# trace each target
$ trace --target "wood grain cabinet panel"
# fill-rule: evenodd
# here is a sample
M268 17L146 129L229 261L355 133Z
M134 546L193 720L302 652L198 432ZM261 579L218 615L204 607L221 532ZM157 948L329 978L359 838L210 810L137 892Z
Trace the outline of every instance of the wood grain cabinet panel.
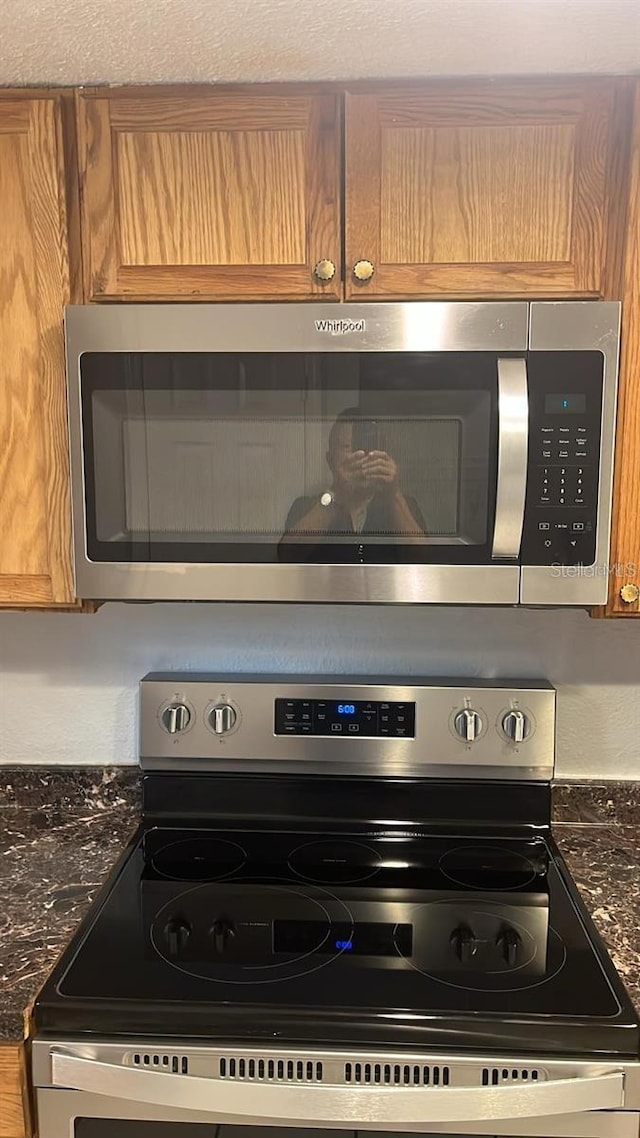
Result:
M192 93L84 91L77 97L87 298L91 300L126 299L298 299L340 296L340 98L338 94L277 94L259 89ZM321 259L335 262L336 275L326 283L315 280L314 267Z
M376 91L349 91L346 106L346 212L347 294L350 298L415 296L566 295L598 296L602 289L608 167L613 138L612 119L615 89L612 80L545 81L439 83ZM360 258L373 262L375 274L362 284L349 271Z
M67 428L63 331L63 307L70 299L68 240L61 107L60 98L0 97L0 365L0 606L34 606L70 605L73 601Z
M610 597L606 615L640 616L640 79L635 85L635 107L633 119L631 157L629 177L629 200L623 258L622 321L613 523L610 562Z
M0 1048L0 1138L22 1138L29 1133L29 1129L26 1106L27 1102L27 1092L24 1056L24 1047L20 1044L2 1044Z

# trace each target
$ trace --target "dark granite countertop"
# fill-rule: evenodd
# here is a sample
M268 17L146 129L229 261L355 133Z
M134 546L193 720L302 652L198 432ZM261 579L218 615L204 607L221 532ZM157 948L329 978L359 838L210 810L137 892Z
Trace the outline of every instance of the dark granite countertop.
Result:
M139 821L140 775L136 768L0 768L0 1036L0 1041L19 1041L23 1036L23 1015ZM587 906L636 1005L640 1009L640 837L635 820L640 816L640 784L584 784L555 787L554 832Z
M137 768L4 768L0 768L0 1041L15 1041L23 1038L23 1013L35 996L137 824L139 812L140 778Z

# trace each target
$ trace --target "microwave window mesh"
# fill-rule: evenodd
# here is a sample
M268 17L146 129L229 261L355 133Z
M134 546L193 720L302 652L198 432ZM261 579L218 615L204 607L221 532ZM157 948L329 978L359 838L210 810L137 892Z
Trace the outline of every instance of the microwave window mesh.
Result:
M125 527L129 532L159 534L166 540L208 536L274 541L283 534L292 506L298 502L312 507L331 483L331 473L327 463L335 417L173 418L147 416L143 418L125 418L122 424L124 473ZM437 537L458 536L462 424L459 419L432 417L405 419L378 417L374 422L376 450L390 455L397 467L399 487L419 518L414 531ZM374 536L389 539L398 535L381 514L381 524ZM331 537L353 535L346 528L334 530Z

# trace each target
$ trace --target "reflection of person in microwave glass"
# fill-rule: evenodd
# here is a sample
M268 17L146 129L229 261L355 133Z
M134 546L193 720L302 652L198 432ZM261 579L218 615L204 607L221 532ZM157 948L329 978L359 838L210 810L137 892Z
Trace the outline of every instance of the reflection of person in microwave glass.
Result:
M426 526L416 501L404 495L399 484L399 470L396 460L384 449L379 423L365 417L354 407L340 413L331 429L326 458L332 477L332 486L316 496L296 498L286 518L283 542L308 541L310 536L335 533L375 534L393 537L402 535L407 541L425 543Z

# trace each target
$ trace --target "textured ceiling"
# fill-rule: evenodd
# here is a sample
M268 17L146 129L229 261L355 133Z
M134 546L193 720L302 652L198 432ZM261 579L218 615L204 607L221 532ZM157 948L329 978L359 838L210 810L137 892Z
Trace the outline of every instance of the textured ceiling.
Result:
M158 83L172 81L260 81L472 74L640 72L640 0L0 0L0 84Z

